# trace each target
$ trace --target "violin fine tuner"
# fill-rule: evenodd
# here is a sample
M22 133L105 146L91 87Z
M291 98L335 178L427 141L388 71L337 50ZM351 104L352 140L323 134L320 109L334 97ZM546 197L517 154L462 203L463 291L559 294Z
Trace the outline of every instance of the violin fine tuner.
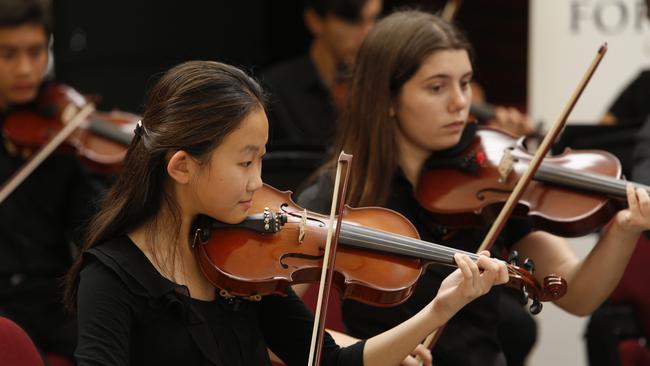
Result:
M193 237L191 243L192 249L198 245L207 243L213 229L228 228L245 228L262 234L271 233L276 233L280 231L281 226L287 223L287 215L284 213L277 213L273 212L266 206L262 213L251 215L238 224L233 225L224 223L211 219L201 214L197 219L194 226L195 227Z

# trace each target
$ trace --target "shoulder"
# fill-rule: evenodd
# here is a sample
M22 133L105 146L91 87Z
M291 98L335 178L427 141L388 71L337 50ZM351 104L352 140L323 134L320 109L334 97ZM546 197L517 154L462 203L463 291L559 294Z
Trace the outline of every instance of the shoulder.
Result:
M284 88L294 84L297 82L308 82L311 76L316 79L316 73L315 68L308 54L305 54L298 57L276 64L272 66L262 73L261 79L264 84L276 91L282 90Z
M639 80L643 80L646 83L650 83L650 69L646 69L648 70L642 70L637 79Z
M80 275L92 278L94 275L107 281L107 276L111 277L113 281L119 281L127 290L138 297L159 298L172 291L179 286L161 276L138 247L125 235L107 241L83 253L83 260L84 266Z
M650 69L646 70L642 70L635 78L631 80L624 90L629 92L633 90L636 92L646 92L649 87L650 89Z

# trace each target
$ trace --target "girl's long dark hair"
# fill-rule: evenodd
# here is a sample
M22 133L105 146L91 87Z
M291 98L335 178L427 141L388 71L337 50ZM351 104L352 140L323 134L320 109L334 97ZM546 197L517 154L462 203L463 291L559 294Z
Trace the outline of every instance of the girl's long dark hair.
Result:
M128 149L121 174L102 202L101 209L89 225L81 253L108 239L124 234L149 221L153 221L151 226L155 228L160 224L156 216L164 205L171 213L173 224L180 228L180 214L177 204L167 188L166 162L169 154L181 150L186 151L201 164L207 163L211 153L231 131L235 129L248 114L260 108L264 108L265 96L259 85L242 71L235 67L213 61L191 61L179 65L167 71L150 91L143 116L142 123ZM75 261L66 276L64 302L71 311L76 309L76 295L79 273L82 267L81 254Z
M334 169L340 150L355 156L351 171L350 186L347 203L355 207L383 205L387 199L390 191L392 178L398 166L397 131L397 120L389 115L389 109L401 91L402 87L417 71L425 59L436 51L454 49L465 49L471 54L471 45L463 34L454 26L437 16L414 10L407 10L393 13L380 21L369 33L359 50L346 105L338 122L337 135L333 156L319 171Z

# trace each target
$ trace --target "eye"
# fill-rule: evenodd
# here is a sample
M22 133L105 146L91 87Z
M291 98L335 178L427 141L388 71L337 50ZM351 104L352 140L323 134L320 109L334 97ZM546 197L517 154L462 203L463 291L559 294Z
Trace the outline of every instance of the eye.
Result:
M243 162L239 164L241 166L246 168L251 166L254 163L251 161L245 161L247 162Z
M465 90L469 88L471 84L471 80L462 80L460 84L462 89Z
M430 90L435 93L438 93L442 91L444 87L444 85L440 84L435 84L430 87Z
M10 50L2 50L4 51L0 51L0 58L7 59L11 59L15 56L15 52Z
M45 49L40 47L38 48L34 48L29 50L29 56L33 58L37 58L44 54Z

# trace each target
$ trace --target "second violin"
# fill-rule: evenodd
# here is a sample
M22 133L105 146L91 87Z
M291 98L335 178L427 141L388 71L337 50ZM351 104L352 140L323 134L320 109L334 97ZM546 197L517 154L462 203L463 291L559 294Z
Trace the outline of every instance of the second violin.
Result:
M32 152L44 145L59 131L64 127L67 119L87 103L86 98L70 87L60 84L50 84L45 87L38 100L34 102L36 108L18 108L10 113L5 119L2 132L5 144L9 150L25 158L29 157ZM119 169L133 135L132 131L140 117L130 113L119 111L95 112L66 140L67 149L75 151L92 170L104 174L114 174Z
M502 132L488 128L479 128L472 143L457 156L443 160L439 159L435 167L429 167L421 174L416 191L417 198L421 205L432 213L438 223L449 227L486 226L494 219L531 159L531 155L523 145L523 139L518 140ZM603 151L577 151L569 150L560 155L546 157L520 201L514 212L515 216L526 219L535 228L567 237L581 236L592 232L603 225L622 207L619 201L625 199L627 182L621 179L621 165L615 156ZM634 183L638 187L643 187L650 191L650 187Z

